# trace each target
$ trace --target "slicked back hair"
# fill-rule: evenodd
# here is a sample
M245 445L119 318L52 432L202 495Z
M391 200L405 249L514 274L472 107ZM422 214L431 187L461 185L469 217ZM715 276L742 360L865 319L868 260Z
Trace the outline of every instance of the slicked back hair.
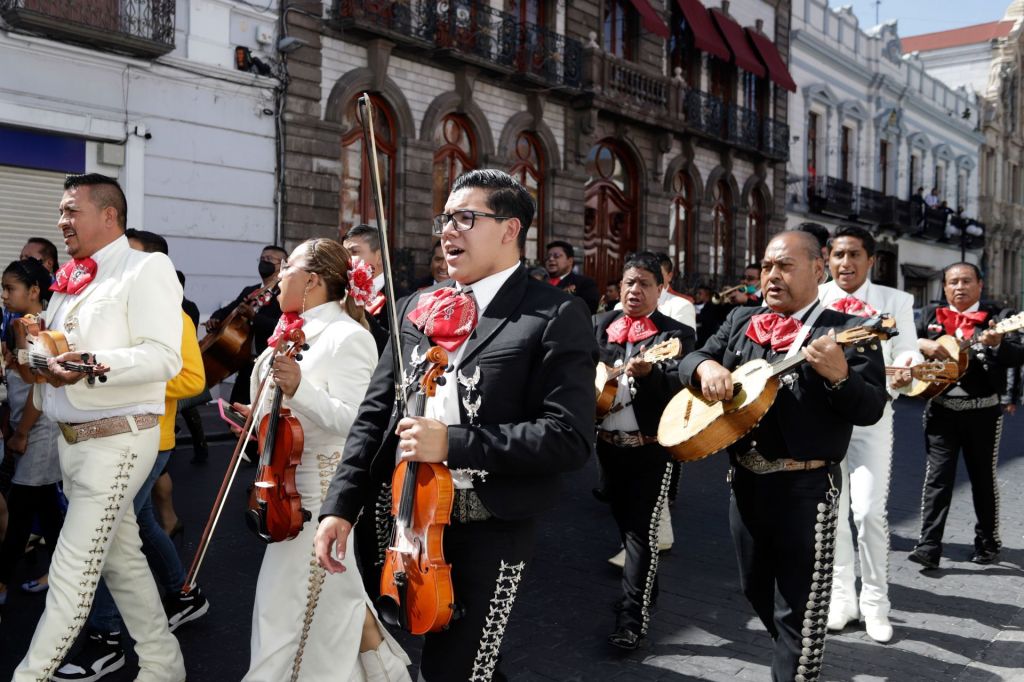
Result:
M101 210L111 207L115 208L117 215L117 222L123 232L126 228L127 202L123 190L116 179L97 173L67 175L64 184L64 189L68 190L84 186L90 188L90 200Z
M369 248L373 252L381 251L380 236L378 228L367 224L361 224L353 227L346 233L343 241L355 238L361 238L365 240Z
M491 212L497 215L517 218L521 226L517 239L519 248L524 250L528 232L536 212L536 208L533 197L520 182L506 172L495 169L477 169L462 174L454 182L451 189L452 193L460 190L477 188L485 190L487 194L486 203Z

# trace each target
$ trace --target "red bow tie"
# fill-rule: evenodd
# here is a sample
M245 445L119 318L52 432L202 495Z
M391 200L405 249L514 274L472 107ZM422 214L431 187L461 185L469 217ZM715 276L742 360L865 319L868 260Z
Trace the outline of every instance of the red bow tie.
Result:
M620 344L624 342L637 343L653 336L659 331L656 326L647 316L636 318L623 315L608 326L607 331L608 338L611 342Z
M267 346L275 346L282 338L286 338L294 331L302 328L304 321L302 317L298 314L293 312L287 312L282 314L278 321L272 334L267 341Z
M549 277L548 281L552 286L556 286L557 287L561 280L561 278L559 277Z
M365 311L372 316L376 317L383 309L386 301L386 298L382 290L365 306Z
M431 339L435 343L451 353L459 348L476 326L477 322L477 309L474 301L467 291L460 292L451 287L436 290L428 295L421 295L415 309L407 315L407 319Z
M746 331L746 336L758 344L763 346L769 343L773 351L780 352L788 350L798 334L802 326L801 321L793 317L784 317L776 313L764 313L752 316Z
M878 311L864 301L853 296L847 296L834 302L828 306L831 309L847 314L862 317L873 317L878 315Z
M969 338L973 335L976 324L984 323L988 317L988 313L979 310L974 312L965 313L961 313L950 308L937 308L936 313L937 321L942 324L947 334L955 336L957 328L961 330L963 338Z
M53 283L49 289L54 292L65 293L71 295L76 295L86 288L94 278L98 267L94 259L90 258L79 260L75 259L64 264L57 272Z

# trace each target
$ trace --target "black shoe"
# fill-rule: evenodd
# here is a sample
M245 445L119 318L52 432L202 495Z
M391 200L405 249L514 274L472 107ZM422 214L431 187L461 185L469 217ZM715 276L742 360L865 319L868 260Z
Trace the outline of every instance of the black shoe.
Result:
M193 449L194 453L190 461L191 464L203 464L207 462L208 458L208 445L205 440L203 440L195 445Z
M601 488L593 488L592 491L593 496L600 502L608 504L609 500L607 493Z
M969 555L969 561L976 564L987 565L995 562L999 556L999 550L985 549L976 549Z
M168 620L169 629L172 633L183 624L196 620L204 616L209 611L209 602L202 594L201 590L197 585L189 593L179 592L169 595L164 600L164 607Z
M938 557L934 557L923 550L919 548L914 550L908 555L908 559L913 562L920 564L926 569L930 569L934 570L939 568L939 561Z
M58 682L92 682L101 679L125 666L125 656L120 640L120 633L91 632L83 648L70 660L66 662L52 675L51 679Z
M624 626L619 626L607 639L608 644L620 649L632 651L639 648L644 637Z

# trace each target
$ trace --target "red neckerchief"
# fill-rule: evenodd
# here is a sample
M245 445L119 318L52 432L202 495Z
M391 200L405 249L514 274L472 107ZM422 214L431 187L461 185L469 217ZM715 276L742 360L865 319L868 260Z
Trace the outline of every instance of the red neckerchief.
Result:
M614 343L623 344L624 342L637 343L653 336L658 332L656 325L646 316L636 318L623 315L608 326L607 333L609 340Z
M561 277L550 277L548 278L549 284L550 284L557 287L561 280Z
M434 291L427 295L421 295L414 310L408 314L407 319L430 338L432 342L452 353L459 348L476 326L477 322L477 310L475 302L471 296L452 287L446 287Z
M54 292L76 295L86 288L93 280L98 268L97 264L92 257L79 260L75 259L64 264L57 272L54 281L49 289Z
M746 336L758 344L764 346L770 343L772 350L782 352L789 349L802 327L801 321L794 317L784 317L777 313L765 313L752 316L746 331Z
M290 335L292 331L297 330L302 328L304 321L302 317L298 314L293 312L287 312L282 314L278 321L272 334L267 341L268 346L274 346L282 339Z
M383 309L386 301L383 291L380 291L365 307L365 311L372 316L376 317Z
M847 314L862 317L873 317L878 315L878 311L864 301L851 295L835 301L827 307L831 309Z
M957 328L961 330L963 338L971 338L977 325L985 322L988 317L988 313L980 310L973 312L961 313L951 308L937 308L936 313L937 321L943 326L947 334L955 336Z

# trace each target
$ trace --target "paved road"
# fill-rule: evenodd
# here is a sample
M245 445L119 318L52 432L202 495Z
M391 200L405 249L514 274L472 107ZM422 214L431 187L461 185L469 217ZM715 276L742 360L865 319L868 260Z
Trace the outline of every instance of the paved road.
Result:
M659 606L654 612L650 645L631 655L616 655L603 643L614 624L609 604L617 595L617 574L604 560L618 548L609 511L589 495L595 476L590 468L567 477L562 505L543 519L537 559L526 577L503 648L505 668L516 681L768 680L769 639L738 591L734 554L727 526L726 458L714 457L685 467L680 495L672 512L677 546L663 557ZM858 626L828 640L823 678L827 680L911 680L980 682L1024 679L1024 527L1021 498L1024 493L1024 414L1006 421L999 464L1003 550L1000 564L981 568L965 561L971 546L973 519L969 491L963 482L957 490L947 530L947 556L940 571L926 574L905 559L916 538L924 463L919 404L903 400L896 405L897 433L890 511L894 640L886 646L874 644ZM200 682L239 680L246 670L253 591L263 547L245 530L241 512L245 501L240 487L232 496L200 580L213 605L208 617L179 630L191 681ZM231 446L224 442L214 447L209 466L190 466L187 446L171 463L178 511L186 523L185 555L190 558L221 476ZM43 601L40 596L13 593L0 631L0 679L5 679L26 648ZM109 681L131 680L134 667L130 665ZM415 643L403 638L415 658Z

